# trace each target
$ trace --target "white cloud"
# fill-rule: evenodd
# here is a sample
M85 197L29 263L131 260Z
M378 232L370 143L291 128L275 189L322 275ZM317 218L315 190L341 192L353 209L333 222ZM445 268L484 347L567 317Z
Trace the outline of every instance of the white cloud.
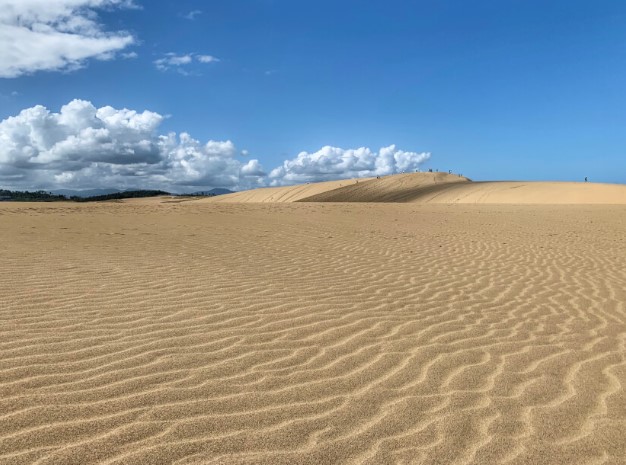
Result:
M326 147L314 153L301 152L296 158L286 161L268 174L258 160L245 158L245 164L239 155L248 151L239 151L231 141L210 141L202 143L187 133L159 134L159 128L165 117L155 112L118 109L108 106L97 108L89 101L73 100L56 113L42 106L37 106L23 110L17 115L0 121L0 187L15 189L157 188L176 192L186 192L217 187L243 189L268 185L284 185L311 181L391 174L415 169L430 156L426 153L404 152L392 145L374 152L367 148L349 149Z
M197 16L201 15L203 11L199 10L194 10L182 15L180 15L184 18L190 20L195 20Z
M215 63L221 61L217 58L210 55L199 55L192 53L180 55L173 53L167 53L161 58L154 61L156 68L161 71L175 70L184 75L190 74L184 67L185 65L189 65L195 62L206 64L209 63Z
M75 100L61 108L60 112L54 113L42 106L29 108L0 122L0 185L16 188L36 188L144 187L165 188L177 191L183 191L198 186L246 187L248 182L257 185L253 171L245 173L245 179L240 180L241 162L237 160L237 150L231 141L209 141L203 144L186 133L159 135L157 131L164 118L161 114L148 111L139 112L127 109L115 109L109 106L97 108L88 101Z
M275 186L318 181L388 175L408 171L414 171L424 162L430 158L430 153L405 152L397 149L394 144L374 152L368 148L348 149L326 146L314 153L302 152L298 154L296 158L284 161L282 165L271 171L269 175L269 181L271 185Z
M172 53L168 53L165 57L155 60L154 63L159 70L164 71L176 66L180 66L184 64L192 63L192 55L177 55Z
M209 63L217 62L221 61L217 58L213 56L209 55L199 55L196 57L199 62L204 63Z
M262 177L267 176L261 164L256 159L252 159L242 166L240 172L241 175L247 177Z
M67 71L83 67L86 60L91 58L106 60L113 58L115 53L134 43L134 38L127 32L105 32L97 20L96 10L106 8L130 8L135 6L131 0L0 0L0 77L9 78L44 70Z

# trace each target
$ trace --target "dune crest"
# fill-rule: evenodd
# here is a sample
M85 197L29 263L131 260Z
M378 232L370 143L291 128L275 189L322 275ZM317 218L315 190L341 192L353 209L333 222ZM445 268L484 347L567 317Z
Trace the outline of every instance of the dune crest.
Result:
M429 173L417 173L401 174L376 178L363 183L352 183L347 186L310 196L299 201L322 202L411 202L423 192L432 189L439 189L449 186L465 186L471 183L470 179L457 175L445 173Z
M347 185L360 183L369 181L373 178L363 178L361 179L341 180L311 183L282 187L261 188L233 193L214 197L210 199L213 202L271 203L286 203L299 201L318 194L336 189L341 188Z

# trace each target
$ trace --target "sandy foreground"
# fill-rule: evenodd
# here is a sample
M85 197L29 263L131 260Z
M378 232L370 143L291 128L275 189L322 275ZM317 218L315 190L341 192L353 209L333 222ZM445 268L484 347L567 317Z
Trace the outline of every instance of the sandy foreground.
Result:
M626 448L626 205L439 205L358 203L230 203L154 199L119 203L83 204L0 204L0 419L0 464L303 464L400 463L431 464L625 464Z

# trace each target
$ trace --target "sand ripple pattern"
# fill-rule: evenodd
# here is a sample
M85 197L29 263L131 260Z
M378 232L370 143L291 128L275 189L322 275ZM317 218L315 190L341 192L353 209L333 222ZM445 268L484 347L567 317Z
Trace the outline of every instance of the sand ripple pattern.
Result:
M224 204L147 202L89 205L0 205L0 258L4 271L0 284L0 464L428 464L625 464L626 449L626 207L423 206L410 204Z

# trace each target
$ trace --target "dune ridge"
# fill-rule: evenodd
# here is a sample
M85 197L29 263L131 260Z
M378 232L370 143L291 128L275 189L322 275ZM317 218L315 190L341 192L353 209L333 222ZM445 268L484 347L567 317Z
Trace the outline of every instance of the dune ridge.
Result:
M221 196L210 200L217 202L272 202L276 203L289 202L378 202L401 203L437 204L590 204L621 205L626 204L626 185L576 182L548 182L494 181L473 182L468 178L453 174L443 173L409 173L362 180L349 180L265 189L259 189Z
M276 204L169 202L167 198L131 202L96 204L0 204L0 259L5 271L0 287L0 464L387 464L396 463L427 464L622 464L626 453L626 271L624 267L626 211L622 206L528 206L294 203Z
M357 184L357 181L362 182L367 182L373 178L359 178L361 179L329 181L294 185L293 186L261 188L213 197L210 200L214 202L232 202L255 203L286 203L298 201L313 196L322 192L330 191L339 188L348 184Z

